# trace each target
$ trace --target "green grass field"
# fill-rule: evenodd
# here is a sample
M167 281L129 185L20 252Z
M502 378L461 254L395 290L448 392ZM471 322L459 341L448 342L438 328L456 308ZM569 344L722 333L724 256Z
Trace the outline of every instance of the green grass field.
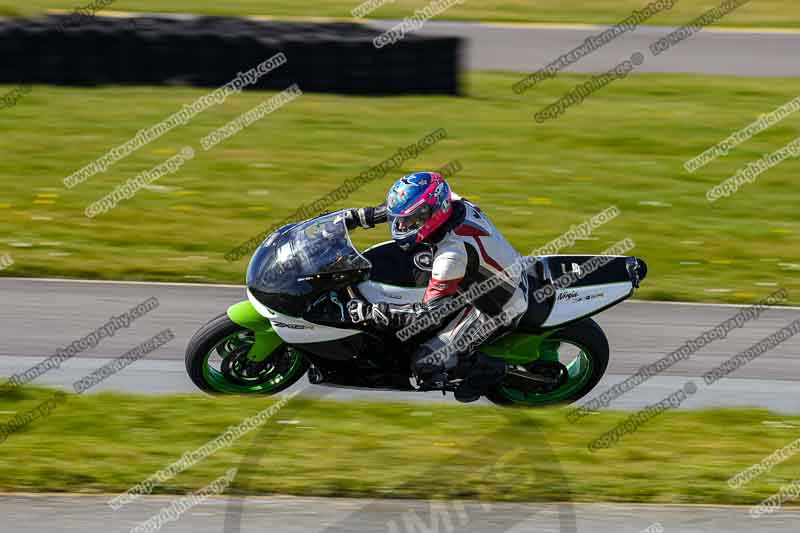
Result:
M241 468L231 491L249 494L272 493L323 496L409 498L446 498L521 501L549 500L749 504L759 502L796 477L797 456L788 460L738 490L729 488L726 480L797 438L798 417L785 417L757 410L721 410L701 412L667 412L652 420L612 448L590 453L586 444L630 414L607 413L590 416L575 424L567 423L563 410L526 410L417 404L343 403L295 398L262 426L154 489L154 493L183 493L200 488L232 467ZM136 396L103 394L71 397L48 417L33 422L0 444L0 491L120 493L222 434L229 427L267 408L272 401L264 398L177 396ZM38 405L51 394L42 389L23 389L0 397L1 422ZM256 443L256 453L247 451Z
M648 0L469 0L442 13L436 19L447 20L559 23L613 24L628 17L636 9L641 9L649 4ZM351 17L351 13L363 0L314 0L310 2L299 2L292 0L231 0L224 2L205 0L163 0L155 3L151 0L119 0L108 6L112 10L146 12L168 12L222 15L258 15L278 17ZM756 0L729 14L720 24L724 26L751 27L800 27L800 8L794 0ZM680 0L674 7L650 19L646 24L680 25L721 4L720 0ZM32 0L21 5L13 0L0 0L0 13L19 15L38 13L50 9L70 10L88 5L90 1L64 0ZM370 14L369 18L389 18L400 19L429 4L431 0L396 0L382 6Z
M195 88L60 88L37 86L13 107L0 110L0 172L6 185L0 192L0 256L8 252L16 263L0 273L5 276L62 276L105 279L243 282L246 258L230 264L222 254L292 213L302 203L309 203L436 128L445 127L449 136L403 166L402 172L435 168L457 158L464 169L450 180L456 191L478 202L517 248L525 254L613 204L623 213L565 252L598 253L627 236L638 244L633 252L647 260L651 272L638 295L643 298L749 302L784 285L795 303L800 301L800 218L797 214L797 179L800 163L790 158L732 196L710 205L704 193L759 157L800 136L799 116L791 116L691 176L682 167L684 162L750 122L800 94L800 80L642 75L619 80L551 122L536 124L533 113L553 101L584 77L564 75L520 96L509 90L518 74L470 74L465 97L350 97L327 94L305 94L206 153L198 140L273 94L246 92L206 111L71 191L64 188L62 179L208 91ZM195 159L110 212L89 220L83 209L135 175L164 161L186 144L198 150ZM334 207L376 205L400 171L365 186ZM360 245L389 238L384 227L357 236Z

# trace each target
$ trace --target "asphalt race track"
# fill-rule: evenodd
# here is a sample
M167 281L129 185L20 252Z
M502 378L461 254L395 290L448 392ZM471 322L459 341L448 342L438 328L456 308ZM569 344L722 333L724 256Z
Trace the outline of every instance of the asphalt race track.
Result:
M223 497L210 500L190 509L177 520L166 525L164 530L174 533L249 533L268 531L284 533L340 533L393 531L406 531L404 517L414 517L418 526L408 531L483 533L490 531L552 533L572 533L576 531L598 533L639 532L657 523L666 531L678 531L682 533L749 533L755 530L782 533L796 532L800 511L786 509L775 515L766 515L754 522L746 507L704 506L665 506L610 504L529 504L436 502L400 500L355 500L281 497L247 498L242 508L241 525L225 523L228 500ZM170 497L146 497L115 512L106 505L108 497L43 495L39 496L6 496L0 499L0 512L4 517L2 529L19 533L52 533L54 524L58 524L58 531L66 533L125 533L171 504Z
M104 324L113 315L118 315L153 295L159 299L159 307L116 334L35 380L33 384L58 386L70 389L73 382L166 328L173 329L176 339L97 386L92 391L112 390L153 394L197 392L184 371L183 355L188 340L201 325L244 297L244 287L222 286L45 280L1 278L0 283L0 339L0 375L5 376L25 370ZM706 387L699 376L800 317L800 308L772 308L722 339L712 343L616 400L610 407L625 409L637 409L660 400L692 378L700 389L681 408L721 406L759 406L786 413L800 413L800 397L797 393L800 379L800 337L792 338L756 359L712 387ZM598 315L597 320L607 333L612 349L611 363L605 378L594 392L600 392L679 347L683 343L735 315L741 307L721 305L655 303L630 301ZM369 398L382 400L452 402L452 398L435 393L422 394L338 389L330 396L336 399Z
M637 51L645 55L645 63L635 69L635 73L686 73L765 77L790 77L800 75L800 64L796 60L796 52L800 47L800 30L751 30L708 27L656 57L649 52L649 45L673 31L677 27L641 26L634 31L625 33L566 68L564 72L598 73L607 71ZM543 67L584 42L589 37L602 33L608 26L572 24L515 24L441 21L431 20L413 33L421 35L462 37L466 46L463 67L468 70L531 72ZM370 20L367 24L376 29L376 36L398 24L400 20ZM190 14L150 13L158 16L184 18L195 16ZM133 17L144 13L127 13Z
M707 28L657 56L650 54L649 45L677 29L673 27L645 26L624 34L565 69L566 72L595 73L607 71L638 50L645 55L645 63L635 69L636 73L687 73L750 76L787 77L800 75L800 64L796 60L796 52L800 47L800 32L782 31L734 30ZM418 33L422 35L443 35L467 38L467 52L464 67L468 70L489 70L531 72L543 67L584 42L589 37L601 34L606 27L582 25L528 25L429 21ZM383 30L389 29L400 21L382 21L369 23Z

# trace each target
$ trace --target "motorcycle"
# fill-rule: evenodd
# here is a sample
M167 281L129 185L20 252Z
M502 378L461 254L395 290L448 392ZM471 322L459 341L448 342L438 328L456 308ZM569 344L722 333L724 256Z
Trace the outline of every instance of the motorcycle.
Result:
M411 356L425 338L424 334L401 340L393 333L350 321L345 303L354 296L370 302L387 301L405 303L421 302L431 273L431 250L404 253L392 240L359 252L351 241L343 210L281 227L266 238L253 255L246 274L247 298L200 328L190 341L185 356L186 369L195 386L209 393L273 395L288 388L307 375L310 383L341 387L409 391L430 390L418 385L410 369ZM479 349L488 356L505 360L507 371L503 382L485 396L496 405L533 406L573 403L592 390L604 375L610 358L607 338L592 316L629 298L648 273L645 262L633 256L552 255L527 258L529 300L527 312L516 323L493 332ZM440 391L454 391L464 378L456 369ZM559 281L559 276L573 274L568 287Z

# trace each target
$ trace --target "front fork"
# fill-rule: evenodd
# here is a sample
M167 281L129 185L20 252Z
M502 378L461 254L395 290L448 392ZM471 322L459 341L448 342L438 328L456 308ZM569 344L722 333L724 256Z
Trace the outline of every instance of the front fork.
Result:
M255 342L251 347L247 354L247 360L254 362L260 362L266 359L284 342L274 330L269 320L258 313L251 303L246 300L228 307L227 313L228 317L235 323L253 332L255 336Z

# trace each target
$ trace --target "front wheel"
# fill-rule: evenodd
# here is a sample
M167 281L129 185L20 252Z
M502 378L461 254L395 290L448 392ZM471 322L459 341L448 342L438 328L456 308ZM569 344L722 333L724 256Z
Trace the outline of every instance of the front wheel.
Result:
M566 374L556 389L545 392L527 392L507 386L500 385L485 396L497 405L528 407L573 403L591 391L598 383L604 374L609 363L609 346L605 334L593 319L584 319L560 330L547 337L541 344L539 361L554 363L558 362L566 368ZM536 369L537 361L527 365L516 365L509 368L520 374Z
M280 345L262 361L251 361L246 356L255 342L254 332L233 322L225 313L205 324L192 338L186 350L185 365L190 378L195 385L206 392L214 394L224 393L231 394L275 394L286 389L298 381L308 370L309 364L302 354L285 344Z

